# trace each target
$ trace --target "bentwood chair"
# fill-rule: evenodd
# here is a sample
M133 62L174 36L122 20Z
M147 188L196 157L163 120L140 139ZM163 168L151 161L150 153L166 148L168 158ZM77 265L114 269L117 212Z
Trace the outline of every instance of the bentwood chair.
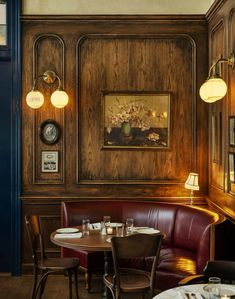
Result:
M179 285L183 285L199 283L207 283L210 276L211 277L218 277L220 278L222 283L227 283L232 284L235 280L235 261L215 260L217 261L208 261L205 267L202 275L196 275L187 277L183 279L179 282Z
M142 234L134 234L129 236L123 237L112 237L111 241L112 243L112 250L114 269L114 274L104 274L104 283L106 287L110 290L112 295L114 299L120 299L122 293L142 293L142 298L148 290L151 294L151 299L154 295L154 290L156 275L156 267L158 262L163 235L159 234L154 235ZM141 259L146 261L146 257L151 257L153 260L151 271L150 273L146 271L132 268L125 268L121 265L125 265L125 260L136 259Z
M39 297L40 299L44 291L46 282L49 275L54 274L63 274L68 277L69 289L69 299L72 299L72 277L74 274L74 278L76 298L78 299L78 293L77 278L79 263L79 259L75 258L46 258L44 250L44 245L39 216L35 215L30 216L25 216L25 221L28 235L32 252L34 276L31 297L31 299L36 299L39 291ZM38 282L38 279L39 272L42 274Z

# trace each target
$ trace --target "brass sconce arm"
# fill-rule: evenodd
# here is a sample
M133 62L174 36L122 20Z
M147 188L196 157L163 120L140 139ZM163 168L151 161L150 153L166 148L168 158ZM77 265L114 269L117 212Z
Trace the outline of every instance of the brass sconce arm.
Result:
M221 77L220 76L217 72L217 67L219 64L226 63L232 67L233 68L234 68L235 62L235 54L233 51L227 59L223 58L219 58L214 64L213 63L209 70L208 74L208 78L207 80L211 78L217 77Z
M223 98L226 95L227 91L227 85L218 72L218 70L217 66L222 63L225 63L234 68L235 64L235 54L233 51L230 56L226 59L222 58L220 58L210 67L208 77L206 81L204 82L200 88L199 93L202 100L208 103L212 103Z

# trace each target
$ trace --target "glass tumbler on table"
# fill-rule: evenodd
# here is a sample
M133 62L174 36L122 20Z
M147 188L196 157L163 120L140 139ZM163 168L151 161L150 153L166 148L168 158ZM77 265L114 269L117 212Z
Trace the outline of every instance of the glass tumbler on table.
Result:
M83 236L89 236L90 230L90 220L88 219L83 219L82 222L82 232Z
M107 234L108 229L110 226L110 221L111 217L109 216L103 216L103 222L105 227L106 233Z
M127 218L126 221L126 234L128 235L132 233L133 231L134 219L132 218Z
M220 297L220 289L221 279L218 277L209 277L208 282L209 299L215 299Z
M116 236L119 237L123 237L124 235L124 224L116 224Z

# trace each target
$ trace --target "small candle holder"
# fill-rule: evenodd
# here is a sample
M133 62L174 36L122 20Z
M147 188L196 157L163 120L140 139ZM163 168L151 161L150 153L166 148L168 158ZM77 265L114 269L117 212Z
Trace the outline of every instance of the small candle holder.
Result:
M107 227L107 234L109 235L113 234L113 228L111 227Z

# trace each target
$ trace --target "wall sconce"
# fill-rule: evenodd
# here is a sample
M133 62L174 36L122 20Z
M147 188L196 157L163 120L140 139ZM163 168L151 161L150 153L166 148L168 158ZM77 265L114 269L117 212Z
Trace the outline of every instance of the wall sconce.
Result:
M209 74L207 79L202 85L200 88L199 93L202 100L208 103L212 103L223 98L226 94L227 90L227 86L225 82L218 73L218 65L222 63L226 63L232 67L233 68L234 68L235 62L235 55L233 51L230 56L226 59L220 58L211 66L209 70Z
M34 81L32 90L28 93L26 97L26 101L28 106L34 109L38 109L39 108L43 105L44 101L44 97L42 93L36 88L36 83L39 78L43 78L44 81L48 84L53 84L57 78L59 83L58 88L52 93L51 97L51 101L54 106L58 108L62 108L66 106L68 102L69 99L67 94L63 89L61 83L61 81L59 77L54 71L49 70L43 73L43 75L39 75Z
M185 183L185 188L190 190L190 204L193 205L194 190L199 190L198 179L198 174L194 173L190 173Z

